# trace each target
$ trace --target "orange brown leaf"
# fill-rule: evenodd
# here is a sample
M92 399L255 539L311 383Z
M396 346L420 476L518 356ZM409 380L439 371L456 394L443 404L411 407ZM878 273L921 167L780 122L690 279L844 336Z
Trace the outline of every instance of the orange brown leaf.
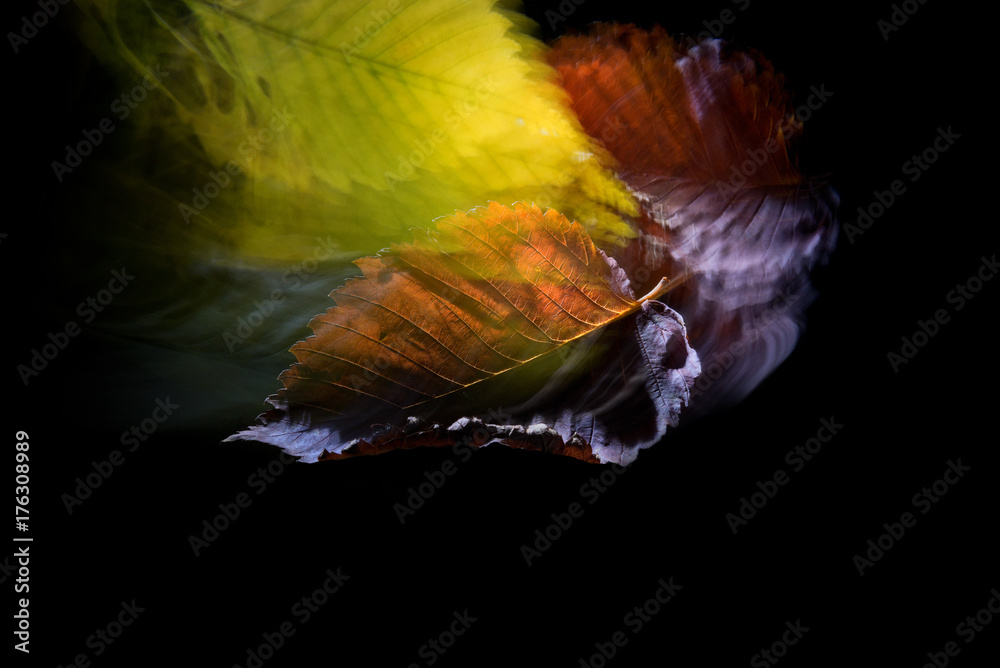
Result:
M655 320L663 339L652 348L671 346L671 355L684 363L689 359L681 320L647 308L646 303L673 286L666 282L641 300L634 299L626 276L614 261L597 248L583 227L555 211L517 203L513 209L492 202L489 206L439 219L434 231L416 230L413 243L395 246L380 255L355 261L363 273L330 294L337 305L309 322L314 335L290 348L298 361L279 376L285 387L268 400L278 409L262 415L263 424L230 438L251 438L275 443L308 460L382 452L389 449L451 443L440 433L456 420L473 418L484 410L484 396L495 400L497 387L505 399L531 397L566 359L587 349L579 341L624 319L649 311L644 320ZM575 431L547 440L536 438L545 430L492 426L490 438L513 446L549 450L593 460L590 442L574 441ZM631 375L645 382L645 368L633 362Z

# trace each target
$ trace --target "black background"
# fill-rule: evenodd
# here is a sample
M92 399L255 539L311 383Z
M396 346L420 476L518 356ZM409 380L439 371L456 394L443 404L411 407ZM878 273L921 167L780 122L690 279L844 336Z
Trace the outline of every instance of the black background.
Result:
M89 330L28 388L14 370L61 320L38 304L93 293L54 252L75 223L58 205L63 193L48 164L93 118L89 110L116 90L81 54L73 37L70 6L17 54L6 51L6 161L9 171L1 250L6 308L9 466L13 467L14 431L27 430L31 445L31 656L5 648L19 664L68 665L83 652L97 665L190 664L245 667L248 651L287 620L298 630L264 665L428 665L419 648L465 609L477 620L434 665L578 666L619 630L629 638L607 665L746 665L797 619L809 630L779 665L923 665L950 640L962 647L954 666L993 665L1000 652L1000 619L965 644L955 626L984 607L1000 583L997 472L987 457L996 446L995 280L958 311L945 297L996 252L995 216L987 206L996 192L993 135L979 120L993 109L991 69L981 57L991 26L986 18L955 3L928 2L886 41L875 24L893 11L888 3L871 3L860 13L834 4L752 3L744 12L727 3L642 3L589 1L551 28L546 14L560 3L528 2L526 10L548 37L599 19L661 24L671 33L699 33L728 6L737 17L721 36L761 50L785 73L800 105L819 84L834 94L809 120L801 164L806 173L828 175L841 195L841 222L849 223L897 178L908 190L853 244L842 233L832 262L815 276L821 296L809 310L807 331L790 359L738 407L689 425L646 453L591 506L580 490L603 469L556 457L489 447L466 461L448 452L416 451L314 466L290 465L260 494L247 480L277 457L272 448L217 444L245 422L245 416L222 417L213 428L177 429L168 422L70 515L60 497L119 445L120 432L149 414L108 402L101 373L80 374L91 355L114 361L114 344ZM785 453L815 435L823 417L845 425L833 439L734 536L725 517L785 463ZM912 506L911 499L959 459L972 469L861 577L852 560ZM392 508L449 459L459 470L403 525ZM940 307L952 318L897 374L886 359ZM520 550L575 501L585 513L529 567ZM253 502L196 558L188 540L242 492ZM902 165L949 126L961 137L916 183L903 173ZM351 579L304 625L291 609L338 567ZM98 657L86 640L133 599L145 611ZM655 595L659 579L671 578L684 588L636 634L623 617ZM101 250L82 244L75 256L82 269ZM165 393L150 375L148 403ZM10 31L32 3L3 23ZM1 587L11 602L14 574Z

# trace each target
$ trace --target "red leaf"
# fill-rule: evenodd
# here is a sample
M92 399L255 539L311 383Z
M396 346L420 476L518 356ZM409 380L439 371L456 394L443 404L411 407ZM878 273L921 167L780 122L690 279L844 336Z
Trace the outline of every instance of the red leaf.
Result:
M695 408L705 411L717 403L738 401L787 357L797 342L802 312L813 296L807 277L815 264L825 261L834 248L837 196L829 185L802 177L793 164L794 145L803 131L781 77L759 53L735 51L719 40L707 40L688 49L679 47L660 27L648 32L627 25L597 25L585 36L560 38L548 58L559 71L582 125L619 160L619 174L639 198L644 213L635 222L641 233L619 258L638 290L648 288L659 276L684 274L690 277L667 301L685 316L691 341L713 378L701 378Z

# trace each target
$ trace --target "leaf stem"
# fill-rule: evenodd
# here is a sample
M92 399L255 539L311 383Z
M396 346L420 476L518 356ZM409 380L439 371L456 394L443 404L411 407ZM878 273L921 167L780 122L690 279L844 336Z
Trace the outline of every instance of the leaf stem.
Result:
M685 272L674 278L669 280L665 277L661 278L658 284L648 293L637 300L639 304L655 299L672 290L684 282L690 275Z

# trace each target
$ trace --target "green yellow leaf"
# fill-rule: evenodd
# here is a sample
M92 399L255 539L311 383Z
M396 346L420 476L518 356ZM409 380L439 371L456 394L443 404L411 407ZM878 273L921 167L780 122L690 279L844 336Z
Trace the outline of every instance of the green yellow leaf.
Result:
M123 83L158 72L163 103L142 106L131 121L137 134L159 138L149 151L169 146L173 166L189 154L195 164L189 186L175 195L176 206L189 206L184 222L221 235L242 258L295 259L317 236L332 234L344 253L372 252L412 224L492 200L510 203L519 200L555 207L584 224L598 241L615 241L633 234L616 214L635 212L633 199L609 169L613 161L583 132L543 57L541 45L525 34L525 21L485 0L348 0L326 1L258 0L206 2L88 0L83 4L90 18L82 30L93 50L120 72ZM240 176L204 208L193 191L226 167Z

